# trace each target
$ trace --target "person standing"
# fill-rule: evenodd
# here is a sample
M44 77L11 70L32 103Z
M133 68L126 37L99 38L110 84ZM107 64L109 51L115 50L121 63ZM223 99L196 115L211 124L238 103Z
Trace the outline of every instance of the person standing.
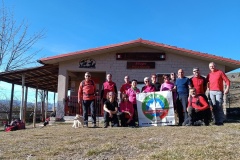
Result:
M117 101L117 97L118 93L117 90L116 83L112 81L112 76L111 74L107 74L106 77L106 82L103 83L102 88L101 95L101 99L103 103L104 105L104 103L107 99L107 93L110 92L114 92L115 94L115 96L114 96L116 99Z
M191 84L190 79L184 76L184 72L183 69L179 69L178 72L178 78L176 80L174 89L176 89L177 95L176 106L177 104L177 111L179 119L179 124L177 125L182 125L182 123L188 118L187 109L189 92L189 88L191 88Z
M170 72L170 82L175 83L176 81L176 74L172 72L171 74Z
M145 93L150 92L154 92L155 91L155 87L151 84L150 83L149 77L145 77L144 80L145 86L143 86L141 92Z
M140 91L137 87L137 80L133 79L131 83L131 88L129 88L126 94L128 95L129 99L129 101L133 104L134 112L133 118L136 124L138 122L138 118L137 105L136 95L140 93Z
M155 87L155 91L160 91L161 84L158 82L157 81L157 75L156 74L152 74L151 77L151 83L149 83Z
M211 101L212 104L214 117L215 121L215 125L223 125L224 118L223 105L223 95L229 93L230 81L226 75L223 71L217 69L215 64L214 62L210 62L209 65L210 72L207 76L208 87ZM225 82L226 86L225 91L223 85L223 81Z
M84 127L88 127L88 113L89 107L91 110L91 115L93 122L93 127L96 127L96 117L95 102L95 98L96 86L93 80L91 80L91 74L88 72L86 72L84 78L85 76L85 80L82 81L79 86L78 93L78 100L79 104L82 104L83 112L84 123Z
M122 101L122 94L126 94L127 91L130 87L131 89L131 86L130 79L128 75L127 74L124 78L125 83L121 86L120 91L120 97Z
M163 82L160 88L160 91L165 91L170 90L168 91L173 91L174 85L175 84L171 82L170 79L169 75L163 75L164 84Z

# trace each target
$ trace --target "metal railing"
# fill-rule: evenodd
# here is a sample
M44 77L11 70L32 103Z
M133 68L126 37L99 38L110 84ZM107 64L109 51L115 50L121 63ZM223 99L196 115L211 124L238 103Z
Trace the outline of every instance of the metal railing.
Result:
M78 97L76 96L69 96L67 102L65 106L65 115L68 116L75 116L77 114L83 115L82 104L79 104L78 101ZM95 101L96 112L97 116L102 117L103 115L103 109L102 104L100 98L100 96L96 96ZM91 115L90 110L88 111L88 115Z

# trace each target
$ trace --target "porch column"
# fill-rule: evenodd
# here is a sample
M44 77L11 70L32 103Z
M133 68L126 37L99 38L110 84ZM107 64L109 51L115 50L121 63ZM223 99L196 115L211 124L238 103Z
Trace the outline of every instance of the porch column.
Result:
M9 118L8 120L9 124L11 123L12 119L12 112L13 104L14 90L14 83L12 83L11 96L10 105Z
M25 113L27 113L27 105L28 91L28 87L26 87L25 90L26 91L25 94L24 104L23 113L23 122L26 123L26 115L29 115Z
M64 114L65 101L67 96L68 88L68 78L69 80L67 70L64 70L66 69L60 67L59 69L58 82L58 98L56 112L56 118L59 119L63 118L65 113Z
M24 92L25 80L25 76L26 75L22 74L22 97L20 109L20 115L19 117L22 121L24 117Z
M46 91L46 99L45 112L45 121L47 119L48 105L48 91Z

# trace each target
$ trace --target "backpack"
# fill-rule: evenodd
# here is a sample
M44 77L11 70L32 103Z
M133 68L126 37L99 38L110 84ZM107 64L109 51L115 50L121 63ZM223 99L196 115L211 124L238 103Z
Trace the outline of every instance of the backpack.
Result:
M85 85L85 80L84 80L80 83L82 83L82 89ZM90 80L92 86L93 85L94 87L94 81L92 80Z
M95 94L95 90L92 90L92 93L88 94L87 95L84 91L84 86L87 86L85 84L85 80L84 80L80 83L82 83L82 87L83 93L85 96L91 96ZM91 84L90 85L92 85L94 88L94 82L95 81L91 80L90 81ZM89 85L88 85L88 86L89 86Z

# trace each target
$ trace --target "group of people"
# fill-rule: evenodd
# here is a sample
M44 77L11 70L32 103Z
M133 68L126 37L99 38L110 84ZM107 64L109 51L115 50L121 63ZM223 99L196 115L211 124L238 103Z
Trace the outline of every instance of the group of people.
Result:
M215 62L210 62L209 67L210 71L206 78L201 76L199 67L193 67L193 78L185 78L183 69L178 69L177 76L174 72L169 75L163 75L163 82L161 85L157 80L157 75L152 73L151 77L144 77L144 85L141 89L137 88L137 79L130 80L130 76L125 76L124 79L125 83L120 87L120 104L117 99L118 95L117 85L112 80L112 74L106 74L106 82L102 84L101 99L103 104L104 114L104 128L110 127L110 121L112 127L116 127L120 126L124 127L129 126L137 126L138 124L137 104L136 100L137 94L142 93L161 91L172 91L173 97L173 105L178 117L178 125L195 125L197 121L202 120L208 126L210 122L213 114L215 125L223 125L224 120L223 103L223 95L228 93L229 91L230 82L224 72L216 68ZM93 127L96 127L96 111L94 105L96 87L89 72L85 72L85 79L80 83L78 93L78 102L82 104L84 121L84 126L88 127L88 109L90 108L93 121ZM226 83L226 87L224 91L223 81ZM208 96L205 94L208 88ZM118 124L120 120L121 124Z

